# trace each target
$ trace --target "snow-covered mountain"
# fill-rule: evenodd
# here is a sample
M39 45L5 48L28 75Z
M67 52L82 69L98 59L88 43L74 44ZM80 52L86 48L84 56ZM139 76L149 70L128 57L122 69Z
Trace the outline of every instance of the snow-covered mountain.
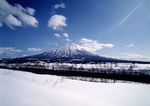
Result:
M70 42L65 45L57 49L48 51L41 54L25 57L24 58L24 59L29 60L42 60L52 62L90 62L105 61L116 61L116 59L107 58L102 56L99 56L95 54L91 53L87 51L81 46L74 43L70 43Z
M89 52L88 52L85 50L80 46L74 43L68 43L60 48L46 52L42 54L41 53L42 57L45 56L49 58L81 58L81 56L86 55L94 55L92 54Z
M32 62L37 61L54 62L61 62L78 63L87 63L104 62L113 62L128 63L132 63L130 62L135 63L133 62L138 63L145 63L147 62L134 61L122 60L110 58L105 57L94 54L87 51L81 46L77 44L69 42L67 43L63 46L59 48L52 50L36 55L35 55L24 57L12 59L8 59L7 61L16 63L15 62L19 63L31 61Z

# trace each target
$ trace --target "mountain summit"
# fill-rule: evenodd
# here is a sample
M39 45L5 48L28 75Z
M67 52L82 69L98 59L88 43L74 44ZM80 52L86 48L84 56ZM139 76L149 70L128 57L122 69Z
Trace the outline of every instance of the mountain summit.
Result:
M57 49L53 50L43 53L43 55L51 56L57 58L63 58L61 57L66 58L75 58L76 56L83 55L88 55L86 54L91 55L93 55L91 53L86 51L87 50L82 49L84 48L74 43L68 42L69 43L65 43L67 44Z
M63 46L54 50L52 50L45 52L41 54L31 56L25 57L25 59L32 60L40 60L54 62L81 62L97 60L97 58L101 58L99 57L101 56L99 56L91 53L87 51L81 46L74 43L69 42L67 43ZM105 57L101 57L102 58L103 58Z

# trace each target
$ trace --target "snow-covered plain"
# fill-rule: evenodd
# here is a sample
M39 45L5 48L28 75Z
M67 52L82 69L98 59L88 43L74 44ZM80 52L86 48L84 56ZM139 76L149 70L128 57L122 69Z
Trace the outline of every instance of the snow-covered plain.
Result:
M131 83L103 83L89 82L76 80L68 79L64 77L48 75L40 75L27 72L15 71L4 69L0 69L0 106L150 106L150 85Z

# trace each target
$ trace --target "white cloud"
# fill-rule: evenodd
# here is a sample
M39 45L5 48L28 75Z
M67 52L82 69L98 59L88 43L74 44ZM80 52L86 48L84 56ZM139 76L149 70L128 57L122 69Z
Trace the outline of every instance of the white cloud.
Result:
M81 38L80 41L80 45L86 50L90 52L96 52L98 50L105 48L111 48L115 46L112 44L108 44L110 43L106 44L100 43L98 41L85 38Z
M55 4L54 7L56 9L61 8L65 8L65 4L63 3L59 4Z
M31 52L38 52L42 50L41 48L28 48L27 50Z
M132 53L124 53L123 55L127 57L125 58L136 59L141 59L146 57L140 54Z
M55 30L62 30L62 27L66 27L67 26L66 22L67 18L65 16L61 15L60 15L54 14L56 15L51 16L49 20L48 21L48 27L51 27Z
M20 5L18 4L14 5L14 6L10 4L5 0L0 0L0 27L4 26L3 25L4 22L8 27L13 28L16 26L20 26L27 25L31 26L36 27L38 26L38 22L36 18L34 17L33 16L35 12L35 10L34 9L29 7L25 8L24 8Z
M29 55L25 54L23 55L21 56L24 57L28 56Z
M67 39L69 37L68 33L63 33L63 34Z
M14 47L0 47L0 55L4 54L9 55L21 52L23 51L19 49L15 49Z
M60 37L60 34L56 33L55 32L54 36L59 37Z
M5 20L5 24L6 24L11 28L13 29L12 25L13 26L22 26L22 22L17 19L17 18L12 15L8 15Z
M35 11L33 8L27 7L27 10L30 15L34 15Z
M125 45L125 47L134 47L136 45L132 44L127 44L129 45Z
M70 40L71 39L67 39L65 40L69 42Z
M146 61L150 61L150 56L146 56L141 54L135 53L123 53L119 56L111 56L111 57L120 59L133 60L140 60L143 61L141 60ZM110 56L109 55L109 57L110 57Z

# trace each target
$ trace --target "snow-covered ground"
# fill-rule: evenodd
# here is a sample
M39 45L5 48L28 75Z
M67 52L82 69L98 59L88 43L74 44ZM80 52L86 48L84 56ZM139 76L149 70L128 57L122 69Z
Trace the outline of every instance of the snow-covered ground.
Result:
M5 69L0 69L0 106L150 106L150 85L141 84L129 83L100 83L81 81L77 80L73 80L58 76L44 75L39 75L31 73L18 71L14 71Z

